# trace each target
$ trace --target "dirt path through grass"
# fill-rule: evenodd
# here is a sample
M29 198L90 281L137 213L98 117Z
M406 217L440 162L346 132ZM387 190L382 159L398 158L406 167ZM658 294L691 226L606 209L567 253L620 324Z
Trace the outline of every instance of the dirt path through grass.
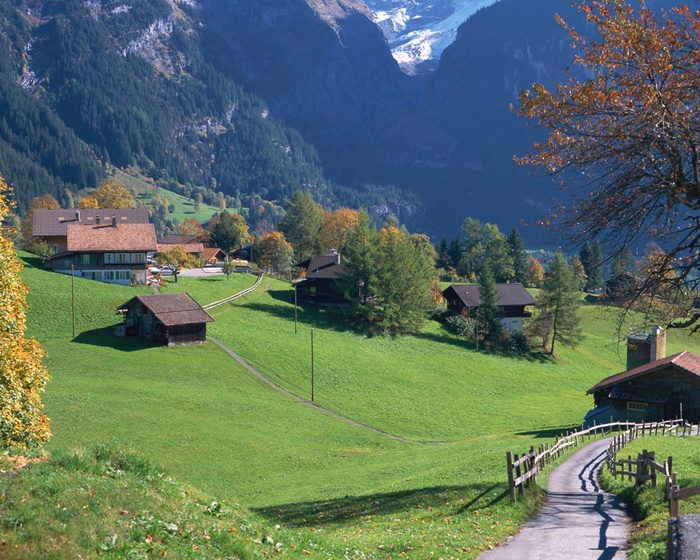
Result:
M551 473L548 482L548 497L539 515L527 524L521 532L501 546L480 556L478 560L549 560L556 559L579 560L619 560L627 558L626 549L630 523L623 504L619 498L603 491L598 485L597 474L604 462L606 450L610 442L609 438L591 443L573 455Z
M365 430L368 430L391 439L407 443L425 445L432 445L442 443L440 442L423 442L412 440L393 434L378 429L355 421L340 415L320 406L289 391L280 386L261 373L248 363L240 356L220 341L208 336L207 338L219 346L245 368L258 378L279 392L292 398L303 404L327 414L341 421Z

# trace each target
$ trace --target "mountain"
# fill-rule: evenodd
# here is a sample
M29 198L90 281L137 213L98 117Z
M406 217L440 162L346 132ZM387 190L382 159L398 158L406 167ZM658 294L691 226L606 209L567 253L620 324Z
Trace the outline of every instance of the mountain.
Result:
M477 11L493 4L499 0L365 0L373 12L373 19L380 27L390 46L393 55L405 73L412 74L434 70L438 63L443 50L453 42L456 37L458 27Z
M145 0L128 4L120 0L6 0L0 3L0 169L16 187L21 212L33 197L48 191L67 204L78 190L94 185L113 166L141 171L165 188L248 211L251 224L275 224L290 193L299 188L311 190L317 202L329 207L344 205L369 207L379 219L392 213L411 228L434 235L455 235L466 216L497 222L505 231L518 223L532 223L548 211L553 191L550 183L513 164L512 155L525 153L538 134L508 108L520 91L536 80L551 84L564 79L572 58L568 36L554 21L555 10L574 22L581 17L564 0L513 0L458 2L413 3L424 19L446 22L480 6L462 25L434 71L410 75L402 71L375 19L380 0L370 2L375 11L359 0L206 0ZM522 235L531 241L542 234L530 227Z

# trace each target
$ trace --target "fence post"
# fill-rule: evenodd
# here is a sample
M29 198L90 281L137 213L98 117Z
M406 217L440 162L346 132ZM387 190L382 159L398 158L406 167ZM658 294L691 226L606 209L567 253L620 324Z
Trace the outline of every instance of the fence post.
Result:
M531 446L529 456L529 461L528 461L530 469L532 473L531 479L531 483L534 484L536 483L537 472L537 467L535 459L536 453L534 447L535 446Z
M651 466L651 474L652 488L657 488L657 473L656 469L653 465L649 465ZM653 451L651 452L650 452L648 457L650 462L655 462L655 452Z
M679 506L678 499L674 495L677 489L677 473L673 472L672 475L672 481L669 498L669 517L678 517L679 513Z
M522 476L521 467L519 461L519 455L515 453L514 458L514 462L517 463L516 470L515 469L516 478L518 479ZM524 493L523 483L519 481L516 485L520 494L523 495Z
M506 454L507 463L508 483L510 497L513 502L517 501L516 500L516 496L514 484L513 469L513 459L511 451L507 451Z

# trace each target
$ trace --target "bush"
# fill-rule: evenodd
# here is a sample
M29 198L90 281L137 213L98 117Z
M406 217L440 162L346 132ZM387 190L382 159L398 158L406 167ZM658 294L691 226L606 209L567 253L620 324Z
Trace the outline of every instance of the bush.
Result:
M473 338L476 331L477 324L476 320L462 315L453 315L447 317L445 320L445 325L448 330L453 333L468 338Z

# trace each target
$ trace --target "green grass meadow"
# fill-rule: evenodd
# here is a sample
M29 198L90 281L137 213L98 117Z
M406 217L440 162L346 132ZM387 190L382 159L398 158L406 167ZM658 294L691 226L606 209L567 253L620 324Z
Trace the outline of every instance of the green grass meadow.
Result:
M223 503L234 504L284 544L274 552L291 557L412 558L470 558L517 531L537 503L537 495L512 505L507 497L505 452L523 452L580 425L593 400L584 392L605 376L626 369L615 335L615 318L594 305L583 305L585 340L576 350L563 349L557 359L535 354L525 358L482 353L431 321L420 335L401 337L368 337L345 326L338 311L299 306L295 331L293 292L288 284L267 278L253 294L215 309L207 332L299 399L285 395L258 379L214 343L187 347L155 347L141 339L112 337L110 327L119 323L115 307L149 288L130 288L74 279L77 335L71 333L71 278L42 270L24 253L29 294L29 335L37 337L48 354L44 361L52 375L44 399L54 435L46 449L51 456L105 444L129 449L165 469L168 475ZM229 277L182 278L167 285L165 291L187 291L202 305L250 287L256 277L237 273ZM669 332L668 354L686 349L700 353L696 340ZM313 333L313 386L315 409L300 399L311 399L312 329ZM267 556L254 547L253 557Z

